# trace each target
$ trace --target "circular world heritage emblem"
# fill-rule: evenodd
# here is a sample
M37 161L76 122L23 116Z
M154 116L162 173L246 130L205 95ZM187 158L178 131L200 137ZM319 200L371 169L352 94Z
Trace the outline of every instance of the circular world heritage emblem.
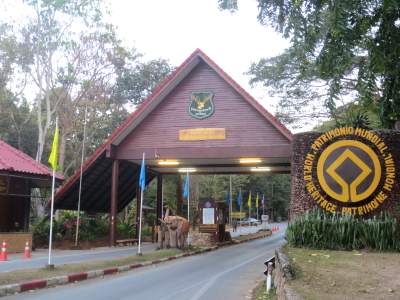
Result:
M391 153L387 153L387 145L375 134L360 128L345 127L327 132L314 141L304 163L303 170L305 185L308 193L319 206L331 212L347 212L357 215L363 215L375 209L388 197L387 193L392 190L395 181L395 167Z
M318 160L317 169L318 180L322 188L328 195L337 200L343 202L357 202L365 199L371 195L378 186L381 176L381 168L379 160L375 152L368 146L360 142L352 140L342 140L334 143L325 149Z

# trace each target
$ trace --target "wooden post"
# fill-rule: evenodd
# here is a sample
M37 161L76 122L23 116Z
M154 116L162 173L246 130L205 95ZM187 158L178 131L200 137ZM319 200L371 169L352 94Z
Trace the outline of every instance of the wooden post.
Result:
M110 239L109 243L110 247L116 247L116 224L117 212L118 190L118 180L119 166L119 162L118 160L114 160L112 166L111 190L111 195L110 216Z

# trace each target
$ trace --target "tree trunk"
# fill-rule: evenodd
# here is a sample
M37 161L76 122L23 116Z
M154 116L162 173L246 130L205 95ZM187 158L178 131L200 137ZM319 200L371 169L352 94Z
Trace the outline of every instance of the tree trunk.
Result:
M59 148L59 155L58 164L59 168L58 172L61 174L63 174L64 165L65 159L66 146L67 142L67 137L66 130L62 130L61 135L61 140Z
M182 184L182 180L180 175L175 175L176 193L176 214L179 216L183 216L183 193Z

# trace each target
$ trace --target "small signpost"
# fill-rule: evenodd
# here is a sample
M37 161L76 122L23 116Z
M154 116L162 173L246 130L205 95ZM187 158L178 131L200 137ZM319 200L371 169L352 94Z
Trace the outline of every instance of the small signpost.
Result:
M268 268L264 271L264 275L268 276L267 277L266 282L266 292L269 292L271 288L272 280L272 271L274 270L275 266L275 256L272 257L264 262L264 265Z
M269 216L267 215L262 215L261 217L262 225L262 229L265 230L267 229L268 219L269 221Z
M226 204L221 202L217 202L212 198L204 198L203 202L199 203L199 215L200 219L199 230L200 233L212 233L216 242L224 242L225 226L225 216Z

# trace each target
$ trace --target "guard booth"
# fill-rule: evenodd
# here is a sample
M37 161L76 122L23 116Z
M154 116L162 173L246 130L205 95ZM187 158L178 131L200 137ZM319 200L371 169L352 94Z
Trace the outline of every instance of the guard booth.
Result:
M217 202L212 198L204 198L203 202L199 203L199 216L200 220L199 224L199 233L212 233L214 238L215 242L224 242L225 227L225 223L226 215L225 217L226 208L226 204L221 202Z

